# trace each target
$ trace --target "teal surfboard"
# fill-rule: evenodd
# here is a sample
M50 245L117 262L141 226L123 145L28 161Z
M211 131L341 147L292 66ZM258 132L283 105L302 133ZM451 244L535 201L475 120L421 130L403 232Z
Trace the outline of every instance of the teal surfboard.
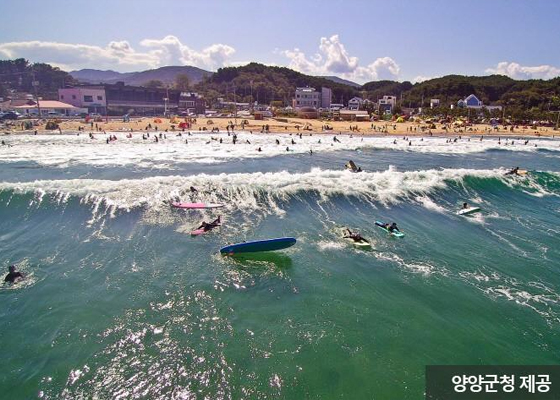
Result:
M375 221L375 225L379 227L379 228L392 235L393 236L401 238L404 237L404 233L403 233L399 231L394 231L392 232L387 229L384 225L384 223L379 221Z
M260 252L280 250L293 246L296 242L296 239L292 237L284 237L282 238L278 238L263 240L245 242L226 246L220 249L221 254L231 255L235 254Z

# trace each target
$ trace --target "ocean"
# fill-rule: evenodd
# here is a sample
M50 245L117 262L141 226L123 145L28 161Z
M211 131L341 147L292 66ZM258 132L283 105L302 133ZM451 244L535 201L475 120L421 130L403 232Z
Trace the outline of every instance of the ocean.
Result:
M456 364L558 364L560 360L560 139L523 138L463 137L454 142L444 137L372 137L333 135L239 134L237 145L228 134L193 133L179 137L169 131L160 143L115 132L119 140L107 145L105 135L34 135L3 136L6 145L0 147L0 267L6 274L8 265L16 263L27 279L0 288L2 362L0 366L0 394L9 399L130 399L423 399L425 365ZM297 237L297 244L287 250L240 257L221 257L218 249L230 243L284 236ZM175 200L224 203L223 209L182 211L169 206ZM344 226L356 230L372 243L372 249L359 249L340 237ZM191 237L189 233L203 221L211 221L220 214L224 225L203 236ZM374 225L375 221L397 222L405 237L393 238ZM481 207L482 212L466 217L455 214L464 202ZM530 171L526 176L504 176L515 165ZM343 165L351 159L365 171L351 174Z

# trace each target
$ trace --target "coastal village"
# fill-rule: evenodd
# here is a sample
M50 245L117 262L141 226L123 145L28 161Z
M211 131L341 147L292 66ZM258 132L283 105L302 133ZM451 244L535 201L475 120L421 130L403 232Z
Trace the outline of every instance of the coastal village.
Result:
M5 133L28 132L39 133L51 131L68 132L80 131L95 122L97 131L141 131L149 128L167 131L184 130L207 131L224 131L230 127L253 132L296 132L417 135L422 134L519 134L554 135L558 128L558 121L525 121L521 124L505 119L505 111L501 105L486 104L474 94L459 98L447 105L453 116L441 114L442 102L437 98L425 99L426 107L406 107L398 93L387 93L375 99L355 96L348 99L335 99L331 88L306 86L293 88L292 98L283 102L272 101L267 104L258 101L248 102L237 101L235 94L233 101L222 96L211 101L195 91L185 91L172 87L152 87L128 85L123 82L94 84L82 83L58 88L57 98L44 98L33 93L13 91L7 96L0 99L1 130ZM433 110L439 110L440 114L434 114Z

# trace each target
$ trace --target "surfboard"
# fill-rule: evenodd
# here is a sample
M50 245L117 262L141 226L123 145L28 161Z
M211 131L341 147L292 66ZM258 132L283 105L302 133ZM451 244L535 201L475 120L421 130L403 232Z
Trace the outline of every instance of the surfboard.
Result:
M189 209L202 209L217 208L225 206L223 204L213 203L198 203L178 202L174 202L173 201L172 206L176 208Z
M520 176L523 176L527 174L529 172L526 170L519 169L516 174Z
M204 234L209 231L205 231L202 227L201 229L193 230L195 231L190 232L191 236L198 236Z
M281 250L292 246L296 243L296 239L292 237L284 237L278 238L264 240L250 241L226 246L220 249L220 254L230 255L244 253L248 253L270 251Z
M379 227L379 228L392 235L393 236L401 238L404 237L404 233L400 232L401 231L393 232L389 231L384 225L384 223L379 221L375 221L375 225Z
M477 212L481 211L481 208L479 207L470 207L468 208L459 210L457 213L459 215L468 215Z
M362 172L362 170L358 168L354 162L352 161L350 161L345 164L345 168L350 171L354 173Z
M359 248L371 248L371 243L368 241L364 239L359 241L355 241L354 239L350 238L343 238L346 240L350 243Z
M348 237L344 237L344 236L347 232L346 228L341 228L337 229L338 232L342 237L345 240L359 248L371 248L371 244L368 240L364 239L359 241L355 241L354 239Z

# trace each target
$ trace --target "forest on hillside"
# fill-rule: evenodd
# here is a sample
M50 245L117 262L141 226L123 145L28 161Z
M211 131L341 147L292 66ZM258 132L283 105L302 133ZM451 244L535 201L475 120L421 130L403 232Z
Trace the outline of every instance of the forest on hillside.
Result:
M179 74L175 77L179 89L191 88L202 94L211 106L220 97L241 102L257 102L279 106L290 105L296 87L310 86L320 90L322 86L332 88L334 103L347 103L352 97L357 96L375 101L385 95L395 95L399 100L398 109L423 107L426 113L449 114L451 105L471 94L475 94L485 105L502 105L505 109L503 114L514 119L523 119L556 120L555 112L560 110L560 77L549 80L515 80L502 75L472 76L450 75L418 83L390 81L386 80L369 82L359 87L333 81L323 77L309 76L285 67L269 66L256 63L251 63L244 66L222 68L195 85L183 82L184 76ZM58 88L79 83L66 72L45 63L30 63L24 59L15 60L0 60L0 96L5 97L9 90L33 93L33 78L40 83L37 87L38 95L45 98L56 99ZM427 110L431 98L440 98L441 106L434 110Z

